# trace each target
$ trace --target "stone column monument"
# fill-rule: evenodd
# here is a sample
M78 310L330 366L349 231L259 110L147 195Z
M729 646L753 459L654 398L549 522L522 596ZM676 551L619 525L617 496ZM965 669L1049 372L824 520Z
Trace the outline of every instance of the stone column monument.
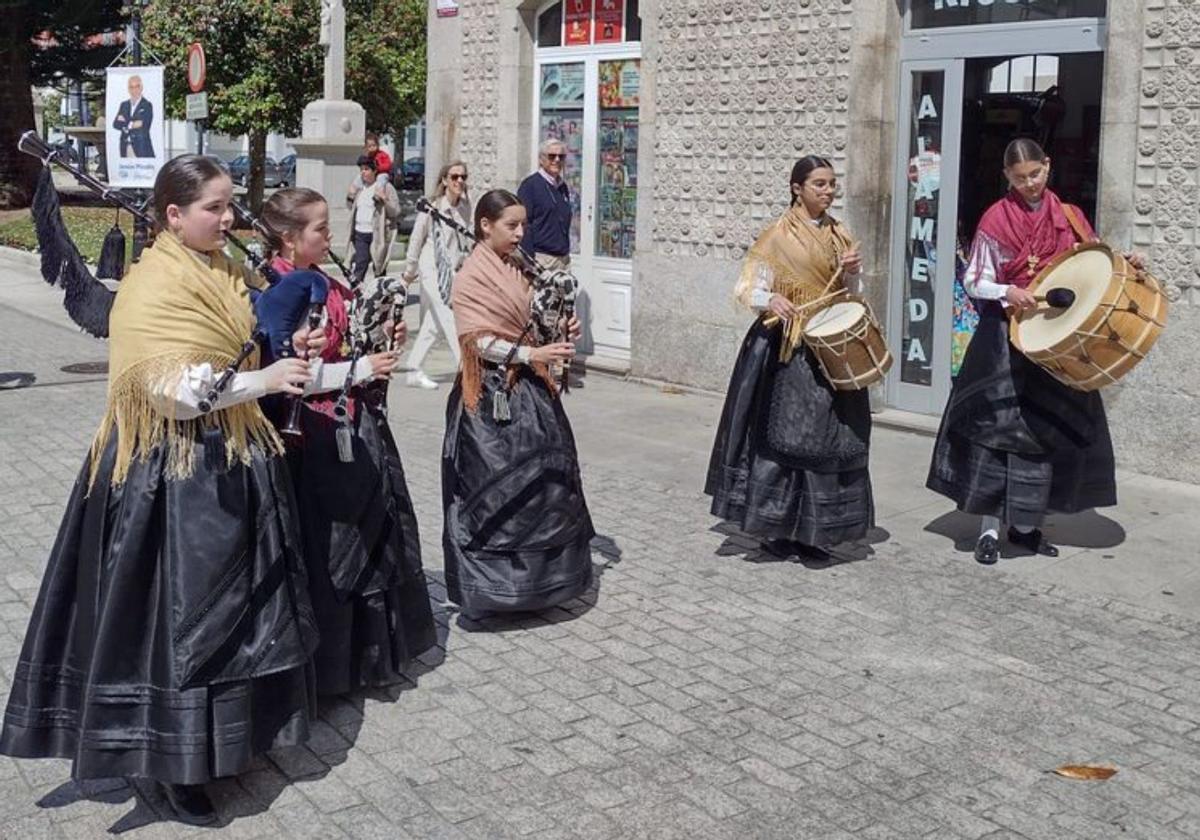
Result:
M325 52L323 97L308 104L303 111L301 139L292 142L297 154L296 185L314 189L323 194L329 203L332 247L339 254L343 253L348 240L349 214L345 199L346 191L357 173L356 160L362 151L365 135L365 111L359 104L345 99L345 11L342 0L322 0L320 42Z

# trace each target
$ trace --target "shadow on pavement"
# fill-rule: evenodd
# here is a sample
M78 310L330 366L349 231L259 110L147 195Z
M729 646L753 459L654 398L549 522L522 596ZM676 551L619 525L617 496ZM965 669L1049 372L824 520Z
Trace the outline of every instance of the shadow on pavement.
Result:
M1057 545L1088 549L1101 549L1119 546L1125 541L1126 532L1118 522L1093 510L1074 514L1058 514L1049 516L1043 528L1046 539ZM946 537L953 541L955 549L960 552L972 552L979 534L980 516L955 510L946 513L934 519L924 527L924 531ZM1030 552L1023 549L1015 549L1003 539L1005 530L1002 525L1002 557L1027 556Z
M795 563L810 569L818 570L871 559L875 553L873 546L891 539L891 533L881 527L874 527L860 540L843 543L828 549L828 559L793 555L785 557L777 555L764 548L761 540L745 533L729 523L721 522L710 528L712 532L723 535L725 539L715 552L717 556L739 556L746 562L758 564L773 563Z

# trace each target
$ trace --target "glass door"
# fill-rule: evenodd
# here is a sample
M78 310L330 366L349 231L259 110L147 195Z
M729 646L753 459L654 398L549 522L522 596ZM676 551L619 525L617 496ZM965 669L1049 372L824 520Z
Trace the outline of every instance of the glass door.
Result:
M892 286L888 316L888 339L896 361L888 381L888 403L903 410L931 414L940 413L948 396L950 381L950 357L958 192L964 62L960 59L902 62L895 187L893 191Z
M630 357L632 285L637 205L641 48L634 45L592 45L583 56L579 47L538 51L534 150L548 137L560 138L568 149L564 176L572 193L571 262L581 286L577 309L585 331L578 348L590 361L626 369Z

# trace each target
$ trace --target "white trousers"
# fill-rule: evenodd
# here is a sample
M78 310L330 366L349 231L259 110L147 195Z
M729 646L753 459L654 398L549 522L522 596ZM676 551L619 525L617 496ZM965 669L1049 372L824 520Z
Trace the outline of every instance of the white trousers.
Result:
M457 367L461 362L461 351L459 345L452 311L442 299L438 286L436 276L433 272L422 270L419 275L419 284L423 316L418 335L409 354L406 366L411 370L421 370L425 359L439 334L447 340Z

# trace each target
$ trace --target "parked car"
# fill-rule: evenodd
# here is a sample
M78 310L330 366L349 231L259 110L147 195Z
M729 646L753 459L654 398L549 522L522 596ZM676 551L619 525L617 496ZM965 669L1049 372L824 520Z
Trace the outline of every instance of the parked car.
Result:
M423 158L414 158L404 161L393 168L393 183L399 189L420 190L424 188L425 163Z
M296 186L296 154L290 154L281 159L278 165L280 177L279 187Z
M229 163L228 168L234 183L243 186L248 186L250 161L249 155L240 155ZM280 187L282 179L280 165L272 158L268 156L264 160L264 187Z

